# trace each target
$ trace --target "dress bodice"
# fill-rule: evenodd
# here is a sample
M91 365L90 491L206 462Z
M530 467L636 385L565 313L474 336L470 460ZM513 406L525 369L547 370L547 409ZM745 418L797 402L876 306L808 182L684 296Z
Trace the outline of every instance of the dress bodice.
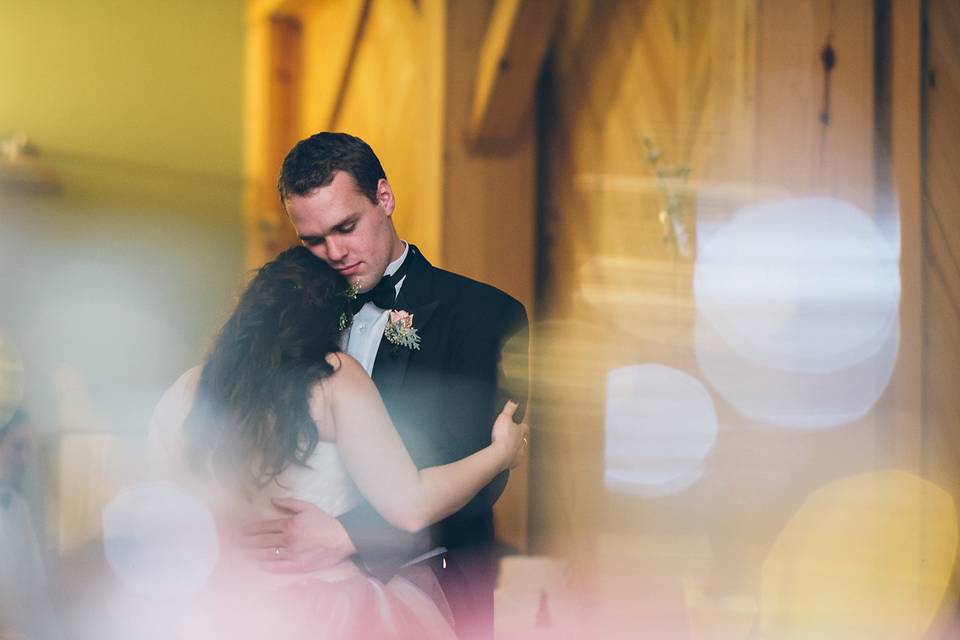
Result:
M344 466L334 443L320 441L305 466L292 464L263 491L266 505L272 497L294 498L314 504L333 517L337 517L356 506L362 500L359 492Z

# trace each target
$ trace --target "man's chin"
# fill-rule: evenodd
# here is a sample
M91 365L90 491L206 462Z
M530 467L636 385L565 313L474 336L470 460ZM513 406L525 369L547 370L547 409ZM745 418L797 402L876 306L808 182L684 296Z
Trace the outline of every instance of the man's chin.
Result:
M370 278L360 276L348 278L348 282L352 288L353 288L360 294L366 293L373 289L375 285Z

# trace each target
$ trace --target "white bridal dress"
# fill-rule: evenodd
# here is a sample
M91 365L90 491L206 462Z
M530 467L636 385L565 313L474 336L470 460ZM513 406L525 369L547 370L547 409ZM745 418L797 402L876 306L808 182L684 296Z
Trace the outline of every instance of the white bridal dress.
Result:
M232 541L231 528L221 521L221 556L216 570L200 594L192 600L189 613L185 612L175 635L194 638L309 639L455 639L448 609L434 575L425 565L404 570L405 577L397 576L385 584L369 576L349 560L328 568L302 573L275 573L263 571L258 561ZM237 501L228 509L240 522L282 517L269 501L273 497L290 497L315 504L334 518L356 506L363 499L341 462L335 443L319 442L306 467L292 465L269 486L248 501ZM180 445L180 433L200 373L195 369L183 375L161 400L151 423L151 449L169 452Z

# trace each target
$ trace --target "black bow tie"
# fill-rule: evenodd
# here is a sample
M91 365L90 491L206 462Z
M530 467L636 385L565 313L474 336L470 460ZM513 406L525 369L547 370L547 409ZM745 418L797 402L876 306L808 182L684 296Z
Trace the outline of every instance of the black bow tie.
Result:
M385 275L371 290L359 294L351 301L352 312L356 315L367 302L372 302L378 307L385 310L393 310L396 306L396 285L405 275L409 260L405 259L397 271L390 275Z

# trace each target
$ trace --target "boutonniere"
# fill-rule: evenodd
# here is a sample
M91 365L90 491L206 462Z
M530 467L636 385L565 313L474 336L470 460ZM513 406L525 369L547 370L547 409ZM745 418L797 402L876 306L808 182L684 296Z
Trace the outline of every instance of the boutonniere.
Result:
M351 310L352 301L356 299L359 294L361 286L359 281L348 285L347 289L338 294L347 299L348 310L341 314L339 324L339 330L342 331L352 324L353 314L350 312Z
M390 310L388 321L384 331L384 337L387 341L396 346L408 348L414 350L420 350L420 338L416 330L413 326L413 314L400 310Z

